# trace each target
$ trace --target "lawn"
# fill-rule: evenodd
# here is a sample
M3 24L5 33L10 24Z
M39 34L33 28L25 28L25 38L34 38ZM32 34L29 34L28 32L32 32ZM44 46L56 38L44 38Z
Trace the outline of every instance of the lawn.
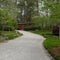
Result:
M7 38L4 40L11 40L22 35L23 34L18 33L20 32L12 31L0 31L1 35L0 33L0 39L2 36L2 40L5 36Z
M44 46L48 51L55 59L56 60L60 60L60 41L58 37L58 36L51 35L53 34L49 31L31 31L34 33L42 35L47 39L43 42Z

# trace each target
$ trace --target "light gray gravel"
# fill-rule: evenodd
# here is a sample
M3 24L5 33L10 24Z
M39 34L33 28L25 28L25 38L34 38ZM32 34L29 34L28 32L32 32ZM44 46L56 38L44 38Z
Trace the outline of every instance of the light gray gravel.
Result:
M44 40L44 38L42 36L28 32L24 31L18 31L24 34L23 35L23 36L15 39L13 40L8 41L8 43L4 43L0 44L0 60L52 60L50 58L44 49L43 45L42 44Z

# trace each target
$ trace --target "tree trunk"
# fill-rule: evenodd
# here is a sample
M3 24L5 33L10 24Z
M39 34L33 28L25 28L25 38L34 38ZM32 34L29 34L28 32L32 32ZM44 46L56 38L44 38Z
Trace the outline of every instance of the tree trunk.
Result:
M60 39L60 24L59 26L59 41Z

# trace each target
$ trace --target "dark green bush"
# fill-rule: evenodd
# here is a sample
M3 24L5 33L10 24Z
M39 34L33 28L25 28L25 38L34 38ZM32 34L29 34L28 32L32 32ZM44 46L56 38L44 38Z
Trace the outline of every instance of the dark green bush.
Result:
M9 19L6 23L0 26L0 30L8 31L12 31L16 29L17 29L18 25L17 21L15 20Z
M26 30L28 31L29 30L40 30L41 29L40 26L28 25L30 26L27 26L23 29Z

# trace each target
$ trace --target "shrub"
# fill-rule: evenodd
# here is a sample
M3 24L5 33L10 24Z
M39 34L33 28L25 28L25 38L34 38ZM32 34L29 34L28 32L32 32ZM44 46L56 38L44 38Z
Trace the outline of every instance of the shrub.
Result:
M26 30L40 30L41 29L40 26L30 25L28 26L27 26L23 29Z
M54 26L52 31L54 35L59 35L59 27L58 26Z
M4 26L4 30L7 31L12 31L16 29L17 29L17 27L18 25L16 20L9 19L6 23L6 24L2 26Z

